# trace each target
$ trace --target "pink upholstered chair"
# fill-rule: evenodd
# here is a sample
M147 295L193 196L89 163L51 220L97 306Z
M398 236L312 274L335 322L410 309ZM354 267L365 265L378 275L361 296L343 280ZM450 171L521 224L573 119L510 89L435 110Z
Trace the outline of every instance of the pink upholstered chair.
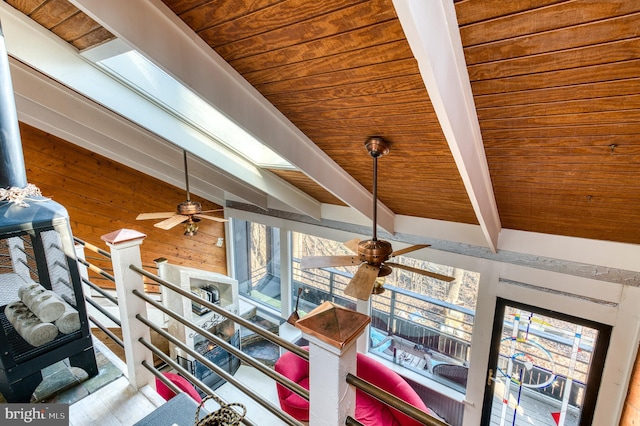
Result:
M198 403L202 402L199 394L192 384L187 380L183 377L176 374L167 372L163 374L166 378L186 393ZM156 390L160 396L164 398L167 401L174 397L176 394L160 380L156 377Z
M408 403L428 413L433 414L426 406L419 396L403 378L396 373L379 362L363 354L357 353L357 376L398 397ZM389 407L363 392L357 390L355 416L358 421L367 426L421 426L421 423ZM309 390L308 362L289 351L280 357L275 365L275 370L305 388ZM300 421L309 421L309 402L277 383L277 390L281 407L286 412Z

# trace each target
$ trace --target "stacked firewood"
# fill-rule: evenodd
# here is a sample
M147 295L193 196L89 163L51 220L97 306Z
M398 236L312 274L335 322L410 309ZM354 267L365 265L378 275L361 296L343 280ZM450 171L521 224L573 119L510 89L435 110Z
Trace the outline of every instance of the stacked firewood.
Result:
M19 301L8 304L5 308L5 315L19 335L32 346L38 347L53 341L59 333L68 334L80 329L80 321L78 312L53 292L36 283L23 285L18 291Z

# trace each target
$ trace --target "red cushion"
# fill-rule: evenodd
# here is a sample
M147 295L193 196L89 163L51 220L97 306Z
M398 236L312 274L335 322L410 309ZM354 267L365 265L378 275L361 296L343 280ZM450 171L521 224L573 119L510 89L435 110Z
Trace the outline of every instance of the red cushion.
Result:
M163 374L166 378L190 396L197 402L200 403L201 399L200 395L191 383L183 377L176 374L167 372ZM167 401L172 398L176 395L170 388L163 383L160 379L156 378L156 389L159 395L163 397Z
M275 371L304 387L305 389L309 390L308 362L290 352L288 352L279 358L274 367ZM289 414L297 420L307 422L309 419L309 402L295 393L276 382L278 396L282 410Z
M415 390L398 374L381 363L361 353L357 353L357 376L362 379L388 392L427 413L431 413ZM366 425L386 425L420 426L423 424L400 412L385 405L357 389L356 394L356 420Z
M376 399L358 390L356 392L356 420L364 425L371 426L376 425L383 426L405 426L397 421L390 409L383 405Z
M420 397L402 377L379 362L363 354L357 353L357 376L398 397L408 403L428 413L432 413L426 406ZM421 426L421 423L393 409L389 408L376 399L356 389L356 420L367 426ZM308 362L289 351L281 356L275 365L275 370L288 378L309 390ZM277 390L281 407L286 412L300 421L309 421L309 402L278 383ZM303 348L308 350L308 346Z

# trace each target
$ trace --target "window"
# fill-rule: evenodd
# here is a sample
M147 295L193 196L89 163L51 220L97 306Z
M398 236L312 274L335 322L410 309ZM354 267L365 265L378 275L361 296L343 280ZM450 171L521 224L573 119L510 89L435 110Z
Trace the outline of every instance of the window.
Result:
M342 306L355 309L355 299L343 294L345 288L353 275L353 268L344 267L322 268L316 268L304 270L300 269L300 260L307 256L344 255L354 254L339 242L319 237L293 232L292 237L292 264L293 272L292 301L297 297L298 287L303 289L300 297L299 310L301 316L327 300Z
M453 365L464 373L469 360L474 316L479 284L479 274L474 272L414 259L404 256L398 256L393 261L416 268L455 277L455 281L447 282L396 268L385 279L385 293L372 296L372 321L370 329L370 351L379 356L458 390L465 391L466 375L458 379L446 376L438 365ZM355 267L335 267L300 270L300 259L305 256L336 255L354 254L339 242L299 233L293 233L293 281L292 296L296 295L298 287L303 287L300 300L300 316L327 300L355 310L355 299L343 294L344 289L355 272Z
M417 373L433 379L462 392L466 386L466 369L470 355L474 316L479 284L479 273L400 256L398 262L420 269L454 277L455 281L447 282L396 268L385 280L385 292L372 298L372 323L370 339L370 351ZM455 375L448 374L455 370Z
M151 62L135 50L127 50L118 54L104 58L100 58L96 62L99 67L132 89L172 114L206 136L212 144L221 145L247 159L259 167L267 167L283 169L296 169L291 164L243 129L206 101Z
M280 311L281 305L280 242L279 229L265 225L241 220L233 219L234 245L235 249L234 258L236 275L239 285L239 294L245 296L265 305Z
M455 281L447 282L397 268L385 278L384 293L372 296L372 320L370 330L370 352L423 376L431 378L464 393L466 385L466 372L471 350L471 338L480 277L479 273L398 255L394 262L440 274L455 277ZM299 265L302 258L308 256L353 255L341 242L296 232L291 232L292 266L291 300L295 301L300 288L299 313L302 317L326 300L356 310L356 300L344 294L344 290L356 271L355 267L331 267L302 270ZM236 244L235 257L237 278L240 284L240 293L258 302L280 310L281 287L279 257L279 229L259 224L234 219L233 226ZM459 377L454 377L446 372L452 370L460 372Z

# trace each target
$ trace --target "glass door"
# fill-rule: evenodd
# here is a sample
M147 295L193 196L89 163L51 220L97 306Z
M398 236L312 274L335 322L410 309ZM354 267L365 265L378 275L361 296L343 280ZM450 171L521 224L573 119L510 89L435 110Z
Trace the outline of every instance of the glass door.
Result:
M603 367L612 327L498 298L496 310L483 408L482 426L565 426L590 425L593 415Z

